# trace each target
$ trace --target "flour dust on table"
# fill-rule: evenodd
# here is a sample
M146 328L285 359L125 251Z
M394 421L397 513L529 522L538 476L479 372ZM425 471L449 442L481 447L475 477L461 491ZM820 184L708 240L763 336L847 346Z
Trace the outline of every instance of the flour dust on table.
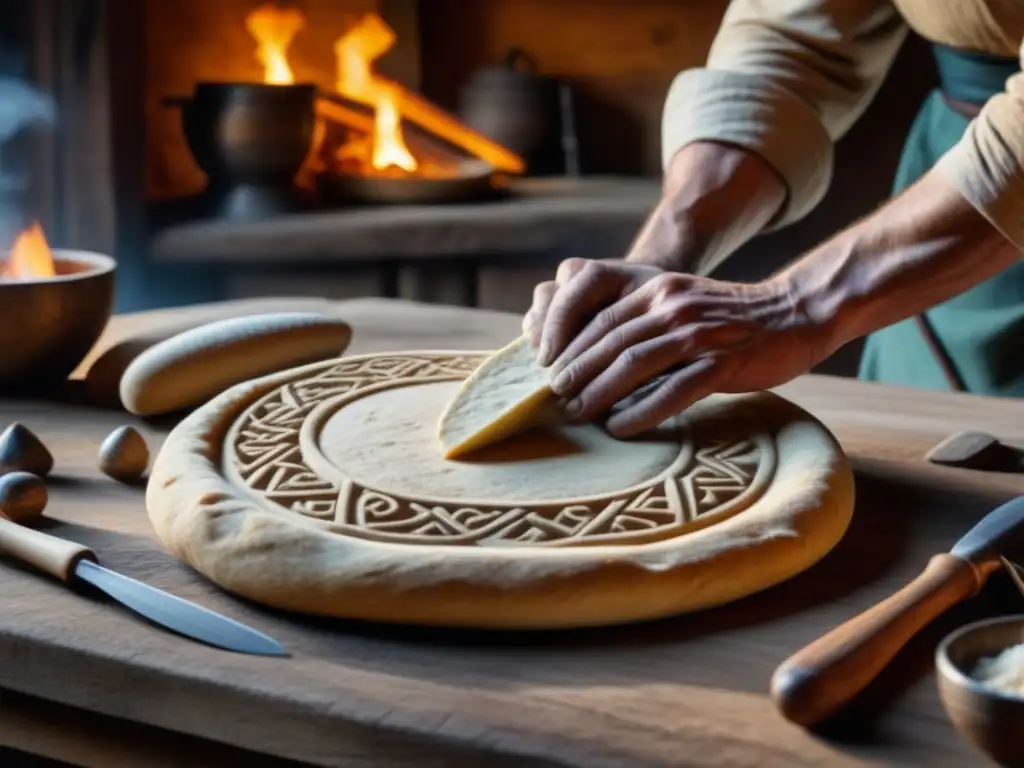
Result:
M841 539L853 513L853 480L849 463L833 436L806 411L768 393L710 397L644 435L627 441L614 439L599 425L542 421L458 458L446 457L436 428L466 381L494 358L479 351L413 351L361 355L310 364L236 385L186 417L169 435L152 468L146 496L150 519L165 547L223 588L269 606L306 613L378 621L461 627L534 629L606 625L662 617L720 604L763 590L812 566Z

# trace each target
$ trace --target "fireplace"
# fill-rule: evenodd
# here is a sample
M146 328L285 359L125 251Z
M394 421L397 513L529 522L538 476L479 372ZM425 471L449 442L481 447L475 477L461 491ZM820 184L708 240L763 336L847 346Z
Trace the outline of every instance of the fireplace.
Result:
M304 0L0 0L7 69L54 98L58 124L0 148L0 170L31 168L30 220L39 220L54 246L99 250L117 255L119 310L259 295L394 296L523 311L536 284L567 256L615 257L623 255L659 194L661 109L670 81L681 69L702 63L728 0ZM755 279L877 205L887 194L903 131L934 76L926 47L911 39L869 111L838 147L834 190L811 218L745 247L719 274L736 279Z
M143 2L147 39L147 192L150 199L170 199L202 189L206 179L182 130L180 115L167 105L167 98L188 95L199 82L310 84L319 89L317 143L326 141L311 164L317 170L341 170L343 175L450 176L460 159L483 160L499 173L535 175L608 174L656 177L660 169L657 139L662 98L675 72L702 61L725 2L694 4L647 0L629 9L609 0L551 3L517 0L481 3L452 0L314 0L258 3L251 0L185 1L172 3ZM374 150L385 166L371 166Z
M254 78L244 67L206 75L201 56L173 62L169 69L180 77L182 69L194 69L191 93L160 98L161 106L179 111L172 122L155 112L158 127L172 129L164 134L164 143L151 144L152 170L152 196L179 194L192 164L206 177L200 194L210 215L248 219L346 204L449 201L491 197L500 190L499 174L523 174L527 165L515 152L378 68L377 62L398 46L398 34L377 9L362 9L359 3L351 3L354 18L322 18L317 39L302 34L320 10L344 8L345 4L279 2L266 0L261 5L236 5L235 31L242 27L249 37L245 58L258 65ZM331 30L330 67L321 66L300 71L298 50L324 43ZM160 6L150 11L157 35L167 34L164 18L174 6ZM414 10L414 3L391 3L391 15ZM159 96L166 83L150 80L151 98ZM179 150L182 137L188 149L188 158ZM177 133L180 144L166 142ZM225 31L224 42L234 37Z

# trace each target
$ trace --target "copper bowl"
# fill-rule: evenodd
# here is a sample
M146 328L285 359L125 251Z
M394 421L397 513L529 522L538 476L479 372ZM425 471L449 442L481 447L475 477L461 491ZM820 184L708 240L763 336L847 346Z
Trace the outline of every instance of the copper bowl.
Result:
M0 280L0 392L7 394L37 394L62 384L95 344L109 321L113 309L116 263L111 257L85 251L53 249L56 277L22 280Z
M1024 616L1018 615L982 621L965 626L946 637L935 652L940 696L949 717L959 732L999 764L1005 766L1024 766L1024 693L1017 695L1005 693L972 677L971 670L981 658L996 655L1007 648L1024 642Z

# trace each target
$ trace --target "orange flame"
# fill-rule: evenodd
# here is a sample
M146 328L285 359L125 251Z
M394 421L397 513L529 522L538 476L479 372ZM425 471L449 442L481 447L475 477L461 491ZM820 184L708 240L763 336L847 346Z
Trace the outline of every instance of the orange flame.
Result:
M372 63L390 49L396 43L396 34L376 13L368 13L362 17L357 24L335 42L335 52L337 60L337 89L339 93L358 101L372 103L376 101L382 87L372 70Z
M391 89L385 89L377 96L374 127L373 151L371 163L374 168L381 169L396 167L409 172L415 171L419 165L406 144L401 126L401 117L397 107L395 94Z
M287 52L292 40L304 25L305 21L303 14L295 8L281 8L271 2L252 11L245 19L246 28L256 41L258 46L256 56L264 67L264 82L268 84L285 85L294 84L294 76L287 59Z
M380 17L370 12L334 44L338 65L338 91L348 97L373 105L375 109L371 162L372 167L380 170L395 168L411 173L417 170L419 164L405 143L399 102L401 98L398 88L379 79L372 73L372 63L395 44L396 35Z
M5 262L0 260L0 278L20 280L54 277L56 272L52 254L42 229L38 223L34 223L18 235Z

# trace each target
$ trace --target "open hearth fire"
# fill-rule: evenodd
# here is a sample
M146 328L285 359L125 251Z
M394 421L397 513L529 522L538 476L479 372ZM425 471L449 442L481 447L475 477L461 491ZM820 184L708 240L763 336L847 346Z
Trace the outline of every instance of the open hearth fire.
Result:
M420 163L406 144L402 126L403 118L431 135L489 164L496 170L511 173L520 173L525 169L522 159L503 147L466 126L440 108L400 85L379 76L373 71L373 63L395 44L395 34L378 15L371 13L363 17L355 26L340 37L335 44L337 71L336 91L344 98L373 109L374 127L368 152L363 150L361 171L368 172L395 169L428 175L445 175L453 170L437 163ZM344 147L341 154L343 162L356 154Z
M401 84L378 75L373 64L395 44L397 36L379 15L369 12L337 37L333 50L336 66L334 91L297 81L289 60L289 50L306 21L298 7L274 2L260 5L241 21L254 40L254 54L264 70L262 83L197 83L192 97L168 100L181 109L184 134L194 157L208 177L208 193L218 199L219 214L251 216L290 210L303 205L296 193L301 190L347 202L401 202L461 199L494 192L501 174L523 173L524 160Z

